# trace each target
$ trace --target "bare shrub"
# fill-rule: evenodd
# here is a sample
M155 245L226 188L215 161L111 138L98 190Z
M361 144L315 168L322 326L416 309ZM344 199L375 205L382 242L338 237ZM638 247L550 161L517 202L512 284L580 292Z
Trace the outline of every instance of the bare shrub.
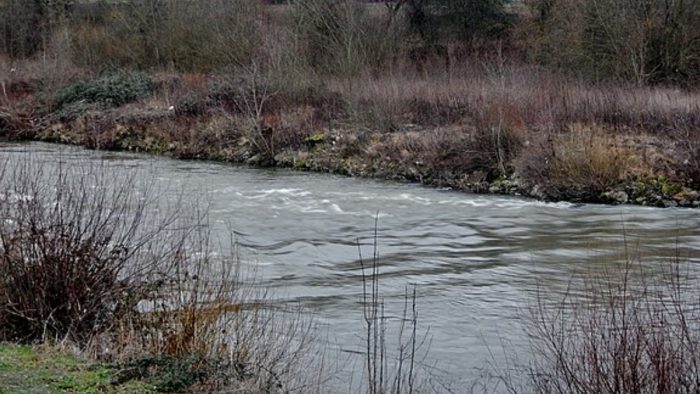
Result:
M54 23L59 19L62 6L66 5L64 1L60 1L55 4L39 1L25 1L10 0L0 3L0 39L0 50L13 58L21 58L30 56L43 49Z
M343 0L304 0L294 3L294 33L303 42L302 54L314 69L326 74L345 76L353 76L372 68L385 64L399 47L401 26L392 22L391 14L373 14L367 6L353 1Z
M688 265L677 260L663 265L662 274L652 275L649 267L636 258L628 256L626 262L615 268L608 268L584 281L582 293L568 293L559 301L552 301L550 297L540 293L537 306L533 308L528 330L533 345L534 359L528 371L531 391L541 393L692 393L698 391L700 383L698 321L698 297L695 282Z
M151 213L153 201L148 184L141 184L136 177L107 177L104 168L46 168L36 163L26 162L17 164L4 163L0 179L3 192L0 196L0 269L2 273L0 317L3 338L24 341L37 341L55 338L73 340L82 343L96 333L108 329L125 307L122 292L139 290L140 278L145 274L165 274L168 270L168 263L183 238L165 231L176 225L176 216L171 214L156 218Z
M511 21L505 6L506 2L502 0L483 0L479 1L467 0L451 0L443 1L421 0L404 0L396 2L399 6L403 5L406 9L407 19L411 31L427 42L456 40L472 44L479 40L486 40L496 38L504 35Z
M163 204L152 182L141 180L138 173L115 175L106 167L84 165L49 168L32 161L3 164L0 180L3 191L0 198L0 339L22 342L58 341L75 345L93 356L120 363L124 380L145 376L163 390L181 390L197 386L205 390L229 390L233 388L267 392L303 391L320 376L303 368L320 365L311 348L311 321L301 317L298 308L291 304L284 308L240 271L240 261L231 247L216 243L210 235L205 213L196 205L189 207L176 200L170 205Z
M13 140L19 140L24 139L33 135L32 131L31 111L21 107L8 107L6 108L0 108L0 138L3 138Z
M700 19L700 13L694 4L683 1L668 1L620 2L612 0L593 0L584 2L565 0L535 0L529 2L535 11L534 27L529 36L533 47L531 52L542 60L578 71L583 71L597 78L620 77L639 84L656 83L694 84L698 79L698 63L700 59L697 42L698 37L693 28Z
M361 244L358 239L359 260L362 272L363 293L362 291L364 356L366 384L365 389L368 394L380 394L393 393L397 394L421 392L427 390L426 381L422 375L423 363L429 349L427 331L420 333L416 300L416 286L406 287L403 302L403 310L398 316L398 326L391 330L390 316L386 315L384 298L380 283L381 275L378 248L377 218L375 221L375 230L372 256L368 259L363 258ZM394 340L396 349L389 348Z
M301 309L295 305L278 306L265 288L258 285L253 273L244 269L235 249L226 255L214 251L230 249L212 245L212 238L207 229L201 228L190 236L189 247L178 252L171 275L155 290L139 301L140 312L120 321L119 326L110 333L95 338L91 347L97 351L109 347L134 375L145 377L171 367L173 363L187 363L192 382L201 390L250 390L265 392L298 392L311 388L320 374L306 370L310 366L322 368L313 343L311 320L301 315Z
M0 59L0 135L14 139L24 139L33 137L42 126L46 113L51 110L51 97L57 91L64 88L66 84L78 77L82 72L73 65L63 36L58 32L43 44L44 49L41 57L15 60L11 59Z
M278 152L277 139L277 131L269 121L271 115L267 109L269 103L276 94L270 87L262 71L256 63L251 66L243 68L241 76L226 78L228 88L226 94L226 98L231 101L236 112L241 115L241 128L246 138L246 142L250 144L253 154L258 156L257 163L265 165L274 164L274 158Z

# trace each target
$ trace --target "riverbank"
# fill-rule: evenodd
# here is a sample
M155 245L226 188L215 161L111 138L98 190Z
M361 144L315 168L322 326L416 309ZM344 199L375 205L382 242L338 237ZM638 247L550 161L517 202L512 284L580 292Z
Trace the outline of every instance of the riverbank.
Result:
M412 182L472 192L526 196L549 201L700 207L700 97L697 93L660 88L645 88L607 83L594 85L561 77L531 66L512 64L493 75L478 65L464 65L449 72L367 75L365 80L310 77L294 87L280 85L280 81L241 71L205 74L132 72L120 70L95 74L77 73L58 83L48 74L26 66L28 71L15 73L5 86L0 115L0 138L67 143L94 149L144 152L184 159L210 160Z
M395 99L387 115L377 97L363 100L353 96L366 93L366 87L346 90L329 80L302 95L276 91L264 84L225 75L152 75L118 72L74 81L47 97L45 81L17 81L7 86L9 98L0 114L0 138L46 141L78 145L93 149L145 152L185 159L210 160L405 181L472 192L528 196L543 200L642 205L699 207L700 149L694 137L700 126L692 94L653 89L589 89L584 96L595 96L571 107L572 96L541 81L525 83L516 75L527 70L540 78L548 77L528 68L512 69L506 76L509 89L497 95L486 89L458 105L419 91ZM565 113L549 117L547 130L537 112L528 107L556 100L568 106ZM445 88L445 80L425 78L403 81L432 91ZM475 74L457 80L464 92L483 77ZM536 104L526 99L512 104L516 95L546 95ZM395 87L399 96L412 87ZM368 119L380 115L389 119Z

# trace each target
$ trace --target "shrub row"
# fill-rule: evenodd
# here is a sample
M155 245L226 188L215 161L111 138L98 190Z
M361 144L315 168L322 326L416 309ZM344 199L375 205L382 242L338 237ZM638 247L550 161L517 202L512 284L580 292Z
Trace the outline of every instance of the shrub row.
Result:
M58 39L68 39L74 63L96 69L117 65L129 68L175 69L185 71L210 71L233 65L262 65L287 74L309 69L325 74L350 75L392 67L399 63L424 63L437 57L448 64L498 45L526 52L531 60L598 79L620 78L642 84L664 84L693 85L700 79L700 42L694 28L700 23L700 12L691 1L660 1L629 2L622 6L617 1L529 0L524 2L503 0L469 1L400 0L386 5L348 0L299 0L289 4L265 5L255 0L148 0L76 2L66 0L53 2L8 0L0 4L0 52L12 58L26 57L48 49Z

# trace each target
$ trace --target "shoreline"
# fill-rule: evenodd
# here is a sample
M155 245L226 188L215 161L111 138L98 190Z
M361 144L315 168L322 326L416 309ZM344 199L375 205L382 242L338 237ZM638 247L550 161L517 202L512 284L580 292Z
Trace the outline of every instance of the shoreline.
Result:
M467 193L533 198L539 201L603 204L608 205L638 205L642 206L700 208L700 192L672 182L662 176L645 180L636 180L610 189L596 195L588 194L586 198L550 198L544 184L524 185L516 174L491 180L484 180L485 174L479 171L463 172L402 160L400 151L398 158L372 156L352 145L362 138L372 141L419 138L419 134L426 131L392 132L383 133L377 132L364 133L345 130L326 130L306 137L302 146L285 148L272 157L265 157L252 151L250 142L243 136L224 144L213 144L195 151L182 140L160 141L152 136L154 129L166 128L172 122L179 122L178 115L166 110L155 116L158 122L151 120L138 124L116 120L106 124L101 118L113 111L90 112L70 122L57 122L29 137L11 138L5 141L35 141L71 145L89 149L142 153L182 160L204 160L223 163L232 163L258 168L284 168L299 171L326 173L352 177L396 181L437 188L444 188ZM193 124L191 131L196 134L206 132L202 129L217 123L215 117L211 117L201 125ZM99 135L89 132L98 126L104 129ZM348 154L347 149L354 149L354 154Z
M693 109L695 93L599 84L571 92L556 85L557 74L515 64L500 77L509 87L496 89L483 72L468 68L446 75L379 75L347 85L347 81L330 78L303 82L305 88L274 87L280 82L245 80L246 75L133 72L126 70L86 76L61 83L62 88L50 91L47 80L19 76L13 84L7 85L8 99L0 103L0 138L65 143L92 149L141 152L183 159L198 159L410 182L474 193L522 196L544 201L565 201L575 203L630 204L659 207L700 207L700 118L700 112ZM581 89L574 79L569 87Z

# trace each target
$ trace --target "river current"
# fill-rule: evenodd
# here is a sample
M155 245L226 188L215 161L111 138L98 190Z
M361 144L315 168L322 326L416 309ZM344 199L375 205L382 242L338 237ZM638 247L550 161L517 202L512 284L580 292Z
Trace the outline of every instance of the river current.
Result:
M210 162L181 161L138 154L88 151L77 147L34 143L26 144L0 144L0 158L14 160L29 156L46 163L98 161L108 162L113 171L145 169L170 189L195 190L192 195L210 204L209 215L216 229L232 228L245 259L256 263L260 280L284 302L299 302L315 319L320 335L331 349L351 355L362 351L362 273L358 256L358 240L365 257L371 256L376 218L381 290L390 316L400 314L406 287L416 285L419 331L429 330L430 347L426 363L443 375L459 381L458 388L479 377L488 366L498 366L512 349L520 349L526 358L527 339L522 328L523 312L534 303L538 289L545 289L555 295L564 290L575 275L586 275L620 259L624 239L640 254L648 265L661 267L677 254L694 264L700 255L700 210L549 203L514 197L476 195L399 183L284 170L255 169ZM362 368L362 364L352 363L343 368Z

